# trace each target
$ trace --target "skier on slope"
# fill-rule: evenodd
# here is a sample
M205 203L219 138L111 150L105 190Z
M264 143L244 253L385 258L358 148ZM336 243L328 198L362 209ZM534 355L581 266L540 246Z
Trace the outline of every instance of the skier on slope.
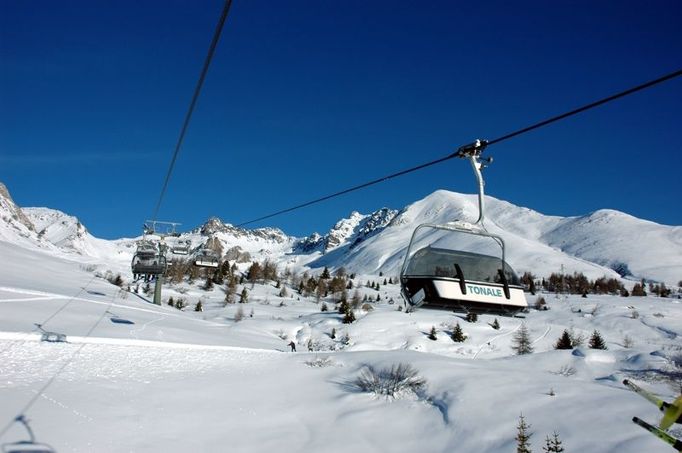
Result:
M291 352L296 352L296 346L294 342L292 341L287 345L291 347Z

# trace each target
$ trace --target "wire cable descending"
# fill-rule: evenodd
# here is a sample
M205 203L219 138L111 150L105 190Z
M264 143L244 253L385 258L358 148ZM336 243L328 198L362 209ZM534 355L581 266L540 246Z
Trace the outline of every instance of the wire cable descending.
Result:
M575 109L539 122L491 140L485 141L484 146L490 146L559 121L597 107L618 99L654 86L682 75L682 69L671 73L585 105ZM428 162L376 179L294 206L284 209L235 225L241 227L315 204L352 192L401 176L423 169L462 155L457 151L441 158Z
M229 13L229 11L233 0L226 0L225 2L206 57L190 104L184 120L166 176L163 186L151 220L156 220L172 174L179 152L181 148L195 107L205 79L216 48L225 22Z

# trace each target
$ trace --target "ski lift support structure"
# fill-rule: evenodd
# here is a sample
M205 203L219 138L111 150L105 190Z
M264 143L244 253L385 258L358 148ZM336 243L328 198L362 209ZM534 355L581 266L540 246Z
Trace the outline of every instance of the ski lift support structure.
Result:
M177 238L181 235L176 229L181 223L152 220L147 220L143 225L143 239L138 243L138 247L131 264L132 271L134 275L144 275L146 280L150 277L155 278L155 285L153 303L157 305L161 305L161 296L164 274L167 269L167 251L170 250L173 254L173 246L170 247L165 243L166 237ZM158 240L147 239L147 236L157 236Z

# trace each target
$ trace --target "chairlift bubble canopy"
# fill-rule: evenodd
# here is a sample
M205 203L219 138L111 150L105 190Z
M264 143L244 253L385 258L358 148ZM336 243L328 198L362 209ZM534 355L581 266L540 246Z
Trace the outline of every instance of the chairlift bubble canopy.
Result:
M513 314L527 308L524 292L517 275L504 258L504 242L500 237L481 231L451 225L423 224L418 226L413 234L401 272L401 288L403 296L409 305L446 309L461 312Z
M517 275L505 260L505 243L500 236L489 233L484 226L484 183L481 170L492 162L492 158L480 158L487 144L485 140L478 141L461 147L455 155L469 160L477 180L478 192L479 217L474 224L458 221L441 224L424 223L415 228L408 246L400 276L402 296L410 307L427 307L448 309L461 312L493 313L513 315L527 308L524 292Z

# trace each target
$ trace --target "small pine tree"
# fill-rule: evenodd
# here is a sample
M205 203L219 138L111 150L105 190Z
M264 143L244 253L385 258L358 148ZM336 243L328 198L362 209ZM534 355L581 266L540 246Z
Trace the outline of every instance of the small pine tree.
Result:
M321 306L321 310L322 312L326 312L328 311L328 307L326 303L324 301Z
M243 289L240 295L239 303L248 303L248 292L246 288L243 288Z
M335 339L336 337L336 328L333 328L331 332L330 337L331 339Z
M573 349L573 344L570 333L569 334L568 330L564 330L562 335L558 340L554 347L556 349L564 350Z
M519 418L519 422L517 426L517 433L516 437L517 445L517 453L531 453L532 451L529 442L532 435L530 431L530 426L525 421L525 419L521 413Z
M590 338L589 342L588 344L591 349L597 349L606 350L607 348L606 344L604 340L601 336L599 332L595 330Z
M175 302L173 298L174 297L170 297L168 301L168 305L172 307L176 306L175 305Z
M500 329L500 325L498 320L496 317L493 322L489 324L493 329L498 330Z
M429 339L433 341L436 341L437 339L437 334L435 326L432 326L432 327L428 336Z
M465 341L467 337L466 336L463 332L459 324L460 323L457 323L451 335L451 339L455 342L463 342Z
M350 324L356 320L353 310L349 308L345 314L342 322L345 324Z
M320 279L328 279L331 277L328 269L325 265L325 267L320 277Z
M194 312L203 312L203 306L201 301L200 302L199 300L195 306Z
M205 283L203 287L203 290L208 291L212 290L214 287L214 283L212 278L211 277L207 277Z
M124 282L120 274L117 274L117 275L113 281L113 284L119 287L122 287Z
M512 349L519 355L529 354L533 352L533 347L532 347L528 330L525 324L521 324L521 326L517 332L514 336L512 342Z
M288 297L288 293L285 286L282 286L278 295L283 298Z
M635 284L631 293L632 296L637 297L643 297L647 295L647 294L644 289L643 285L639 284Z
M547 453L560 453L565 451L562 445L562 443L558 435L555 431L551 439L548 435L546 438L546 442L544 448L543 446L543 451Z
M342 300L339 306L338 310L339 314L346 314L350 308L349 304L348 304L347 300Z
M466 314L466 320L471 323L476 323L478 319L478 315L476 313L470 312Z

